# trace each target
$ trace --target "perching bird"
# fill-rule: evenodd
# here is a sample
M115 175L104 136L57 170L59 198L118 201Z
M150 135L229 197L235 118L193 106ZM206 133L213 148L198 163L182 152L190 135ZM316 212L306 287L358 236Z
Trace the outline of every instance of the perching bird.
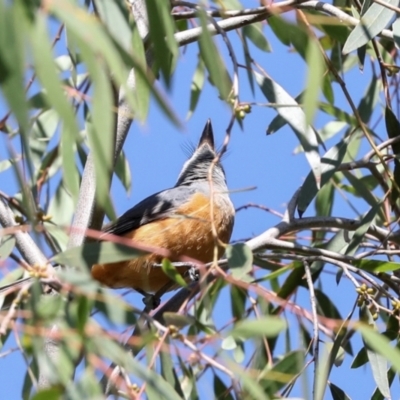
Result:
M105 228L104 232L129 238L139 243L169 250L171 254L170 261L176 261L181 256L185 255L205 263L213 261L215 245L217 249L218 258L224 254L224 247L220 244L229 242L233 228L235 212L228 193L224 169L218 161L213 165L210 183L209 174L210 168L216 156L211 121L208 119L198 145L192 156L185 163L174 187L157 193L148 197L126 212L114 222ZM112 288L132 288L142 292L156 292L167 284L170 280L159 266L162 257L156 254L148 254L131 260L105 264L95 264L90 272L95 279ZM219 239L219 244L215 241L212 231L212 219ZM185 273L187 267L176 267L180 273ZM211 196L213 196L212 215L211 214Z

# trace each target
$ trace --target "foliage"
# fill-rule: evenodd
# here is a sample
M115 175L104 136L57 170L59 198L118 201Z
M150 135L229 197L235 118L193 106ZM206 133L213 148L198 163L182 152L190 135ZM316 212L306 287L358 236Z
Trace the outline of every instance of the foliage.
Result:
M332 381L333 369L344 368L343 357L352 358L352 369L368 364L377 387L371 398L392 398L395 374L400 371L399 329L400 291L398 269L400 203L399 131L398 50L400 31L398 1L389 1L387 5L333 0L333 4L289 0L251 9L235 0L215 1L208 7L182 2L147 0L148 22L143 12L144 1L105 0L32 2L0 0L0 83L2 98L9 111L0 116L0 129L7 141L9 158L0 161L0 174L13 170L17 191L0 192L0 256L5 270L0 286L4 309L0 315L2 369L4 374L11 342L26 361L15 374L24 375L23 399L102 398L111 393L122 398L177 399L209 398L234 399L269 399L299 395L321 399L329 392L333 399L351 398L342 385L354 371L346 369L343 381ZM114 173L128 192L131 186L129 163L121 148L132 120L146 121L151 98L174 125L182 125L164 93L171 89L184 46L199 46L198 61L188 93L190 101L188 117L195 113L205 87L215 87L213 102L226 102L232 112L226 131L227 140L235 123L243 127L253 107L273 107L277 115L267 126L267 133L278 135L287 124L294 133L311 170L300 190L293 196L280 223L244 243L227 246L226 259L203 274L201 281L181 290L160 309L151 312L149 302L143 313L93 280L88 272L93 262L127 260L152 250L131 248L125 239L91 243L82 238L97 239L104 215L115 217L109 190ZM278 42L307 64L307 77L300 94L293 99L285 83L274 81L261 59L253 58L253 53L272 51L265 30L267 24ZM328 269L332 286L345 281L354 287L353 300L343 314L336 301L321 290L321 278ZM368 62L375 70L364 95L352 99L344 80ZM334 214L338 194L344 195L355 213L349 218ZM242 99L240 89L246 77L255 98ZM163 270L182 284L173 264L163 261ZM120 331L134 329L126 344L121 344ZM327 121L321 129L315 129L315 119L323 113ZM297 299L303 291L308 294L309 304L304 307ZM302 382L311 379L312 390L302 392ZM56 263L70 266L53 275ZM305 212L312 213L311 204L316 208L313 216L301 218ZM223 300L224 315L215 315ZM355 354L355 339L363 344ZM363 205L359 215L353 201ZM293 331L301 340L293 341ZM51 254L48 265L44 254Z

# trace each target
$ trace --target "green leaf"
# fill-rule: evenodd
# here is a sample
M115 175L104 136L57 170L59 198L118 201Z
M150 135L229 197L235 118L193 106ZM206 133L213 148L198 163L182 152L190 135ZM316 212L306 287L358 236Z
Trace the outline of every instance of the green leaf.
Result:
M59 78L57 74L53 58L52 50L48 35L47 24L44 14L38 14L34 24L31 25L29 33L36 69L36 73L46 91L49 102L59 115L63 123L63 127L61 137L61 150L64 174L64 180L73 197L76 198L78 194L78 186L79 180L78 175L78 171L75 164L74 154L75 142L77 138L78 127L72 107L69 103L61 86Z
M347 54L356 49L366 44L370 40L377 36L381 31L387 27L396 14L396 12L388 8L375 3L374 3L361 18L360 21L350 34L342 50L343 54ZM399 0L388 0L387 3L395 7L399 7ZM395 31L394 34L396 36Z
M173 325L177 327L179 329L181 329L187 326L195 325L197 321L193 316L189 315L184 315L173 312L165 312L163 313L163 317L166 326Z
M145 382L148 388L151 388L152 393L157 393L159 399L172 400L181 400L182 398L174 389L161 375L148 368L139 361L132 357L131 354L108 337L104 335L99 335L92 338L91 344L101 357L105 357L116 364L124 368L127 372L135 375L139 379Z
M38 302L33 309L34 314L39 318L44 319L51 320L61 315L65 302L65 301L59 294L54 296L41 296Z
M16 242L14 235L5 235L7 236L0 237L0 263L3 260L7 259L13 250L15 246L15 242Z
M351 400L351 399L342 389L330 382L328 382L328 385L330 389L333 400Z
M92 83L93 92L92 99L92 106L89 115L89 123L86 123L90 149L90 153L94 160L96 180L96 199L100 206L105 208L109 199L109 193L111 173L114 163L114 113L112 112L113 104L113 94L109 76L104 61L98 58L89 46L77 36L75 40L81 51L81 56L87 67Z
M184 398L184 395L181 386L181 384L173 364L170 352L169 353L168 349L160 351L161 374L165 381L171 385L175 390L178 395Z
M321 178L320 183L316 181L314 173L310 172L302 186L298 200L298 209L300 216L304 213L313 199L317 194L321 186L328 182L342 162L347 150L349 139L344 139L328 150L322 158L321 161Z
M28 105L25 93L24 83L25 81L25 37L25 21L21 21L20 18L24 14L25 10L17 3L7 3L3 1L0 4L0 85L2 93L18 122L20 126L23 140L28 143L27 135L29 130L28 113Z
M168 88L170 84L170 77L174 69L179 51L177 43L174 34L174 22L171 15L170 3L163 0L146 0L147 14L149 22L149 34L154 48L153 55L155 59L155 63L161 68L162 75Z
M74 4L60 0L53 0L49 5L49 9L59 20L63 22L70 31L91 47L93 52L104 58L110 70L113 71L113 77L116 83L124 89L124 95L129 105L131 110L136 110L138 101L132 90L128 89L126 83L130 69L135 66L135 73L140 75L150 91L154 94L155 99L165 114L175 125L180 126L180 122L172 110L169 104L161 95L157 89L153 84L153 77L149 75L139 57L132 53L128 54L123 49L118 47L109 36L101 23L84 9Z
M205 68L204 63L200 57L199 57L197 65L193 77L191 84L191 88L190 103L189 110L186 119L190 118L194 112L198 103L199 98L204 85L205 77Z
M65 265L90 269L95 264L104 264L137 258L146 254L144 251L133 248L133 247L121 244L109 242L98 242L94 243L90 243L69 249L51 258L51 261Z
M214 377L214 392L215 398L219 399L230 400L234 400L234 398L231 393L231 389L228 388L224 383L218 376L215 372Z
M373 350L378 354L382 355L385 359L391 363L392 368L398 373L400 373L400 352L397 348L392 346L387 338L367 325L359 323L355 325L356 330L360 332L366 344Z
M268 76L263 76L255 72L254 73L256 80L259 85L261 90L270 103L276 104L276 109L279 115L285 119L292 128L304 149L307 159L311 167L312 173L319 188L319 184L321 177L321 169L317 138L313 128L306 123L306 116L296 101L279 85Z
M391 272L400 269L400 263L385 261L381 260L363 259L360 259L352 261L353 264L359 268L365 271L378 273L383 272Z
M371 208L365 216L361 219L361 225L357 229L354 234L346 250L346 255L354 255L362 242L370 226L373 222L378 211L381 206L379 202L376 206Z
M130 168L128 159L123 151L122 150L116 161L115 168L115 173L120 181L123 185L128 195L129 194L130 194L132 186L132 180Z
M238 243L233 245L228 245L226 249L226 254L228 261L229 268L231 269L232 274L235 279L240 279L252 270L253 262L253 254L250 248L246 244L242 243Z
M178 284L183 287L187 287L187 284L182 276L177 270L175 267L168 259L164 258L162 261L162 269L167 276L172 280Z
M366 348L365 346L361 348L361 349L357 354L354 359L351 365L351 368L355 369L360 367L364 365L368 362L367 351L366 353Z
M390 108L386 106L385 111L385 120L386 128L388 135L390 139L397 138L400 134L400 123L396 116ZM400 165L399 161L395 158L395 166L393 175L396 183L399 188L400 186ZM398 190L393 186L391 196L391 204L395 204L399 196ZM400 154L400 143L392 144L393 153L396 155Z
M248 37L253 43L253 44L261 50L267 52L271 52L271 49L269 44L262 30L263 27L261 22L257 22L250 25L245 25L242 29L244 36Z
M132 30L128 23L129 15L128 9L123 0L108 1L98 0L93 0L96 7L96 11L104 25L109 32L111 37L125 49L125 51L130 52L131 48L131 40Z
M286 322L282 319L278 317L270 316L266 316L260 318L256 320L243 320L238 322L230 333L234 338L241 338L264 337L275 337L281 332L286 329Z
M286 353L271 369L268 365L259 378L261 384L266 392L272 396L274 395L296 377L302 370L304 362L304 355L303 351L299 350Z
M387 374L387 360L383 356L379 354L374 351L372 351L367 348L367 355L371 366L372 374L379 390L385 398L391 398Z
M307 60L308 70L306 88L303 98L304 106L304 112L306 116L306 122L308 125L313 123L314 118L317 108L323 79L323 75L326 68L324 59L323 59L320 48L315 40L309 40L307 51Z
M227 100L232 88L232 83L224 62L214 42L210 33L207 28L207 16L203 10L199 10L198 13L202 29L202 33L198 41L201 57L209 73L212 84L216 86L222 99Z
M32 397L31 396L31 400L57 400L63 397L63 390L59 387L53 387L51 388L43 389L38 392Z

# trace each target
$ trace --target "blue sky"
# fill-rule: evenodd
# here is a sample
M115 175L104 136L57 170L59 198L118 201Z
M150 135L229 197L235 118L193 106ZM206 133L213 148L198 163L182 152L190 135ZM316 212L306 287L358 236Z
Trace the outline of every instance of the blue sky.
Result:
M185 121L189 106L189 89L197 60L197 43L187 46L182 55L173 81L172 90L168 95L169 102L183 123L183 131L177 130L152 103L146 125L133 124L124 148L132 172L132 193L128 197L118 180L114 179L111 192L118 216L146 196L173 185L187 156L181 147L188 143L196 144L207 119L211 118L217 144L221 144L230 118L230 109L218 99L217 90L207 82L194 115L189 121ZM292 154L299 143L290 128L286 127L274 135L266 136L266 128L276 113L272 108L253 106L252 111L244 120L244 131L236 123L233 129L228 153L223 160L233 203L237 207L250 203L260 204L283 213L287 202L309 173L309 167L304 154ZM269 28L265 26L264 31L273 49L272 53L263 53L251 45L251 51L254 57L270 75L295 98L304 86L307 70L304 62L277 41ZM371 396L375 386L368 367L348 371L352 359L347 355L341 368L334 367L331 377L333 382L344 389L354 400ZM279 222L279 218L264 211L250 208L237 214L232 240L244 240L260 233ZM0 386L3 390L0 398L19 398L22 377L17 373L23 362L19 353L4 358L0 358ZM348 314L356 295L354 289L344 278L338 287L332 274L324 274L322 279L324 292L335 299L344 318ZM347 86L356 101L368 85L371 74L369 63L362 74L356 67L345 76ZM240 100L267 103L258 88L254 99L249 89L246 72L240 69ZM336 196L339 201L335 204L334 215L355 217L350 208ZM7 179L0 180L0 190L13 195L15 188L10 174ZM295 299L310 311L308 292L301 290ZM128 298L136 307L141 307L141 295L132 294ZM316 128L320 128L330 119L318 114L315 123ZM338 85L334 88L338 105L345 104ZM238 49L240 45L234 33L229 33L233 46ZM368 211L368 204L355 202L361 213ZM399 386L395 384L392 390L393 399L400 396ZM353 349L357 353L362 344L358 339L353 342ZM215 314L224 314L224 304L219 304ZM314 209L312 204L304 216L313 216ZM0 116L5 114L4 103L0 103ZM304 395L299 386L293 395ZM1 160L6 156L3 145L0 153ZM291 332L294 341L298 340L298 332ZM222 53L226 54L223 44L217 41ZM328 143L327 148L338 141L339 137ZM313 366L308 370L308 378L312 377ZM243 61L240 50L238 50L239 63ZM364 146L361 155L369 149ZM256 186L255 190L242 190ZM326 399L331 398L327 391Z

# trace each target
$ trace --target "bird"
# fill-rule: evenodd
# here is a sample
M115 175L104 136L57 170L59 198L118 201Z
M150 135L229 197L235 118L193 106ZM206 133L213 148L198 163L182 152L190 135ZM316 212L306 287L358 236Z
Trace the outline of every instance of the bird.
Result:
M124 237L138 243L168 250L171 262L178 261L181 256L187 256L206 264L214 260L214 253L219 258L223 256L225 244L229 243L234 225L235 211L229 195L224 168L217 156L212 125L210 118L206 123L197 146L192 154L184 164L174 187L153 194L141 201L103 229L104 234L110 234ZM91 272L93 278L109 288L131 288L143 294L156 293L163 288L169 287L166 291L173 290L174 286L167 283L173 283L160 267L163 256L152 253L131 260L92 265ZM177 266L177 271L181 274L185 274L189 267ZM213 223L218 240L215 240L212 225Z

